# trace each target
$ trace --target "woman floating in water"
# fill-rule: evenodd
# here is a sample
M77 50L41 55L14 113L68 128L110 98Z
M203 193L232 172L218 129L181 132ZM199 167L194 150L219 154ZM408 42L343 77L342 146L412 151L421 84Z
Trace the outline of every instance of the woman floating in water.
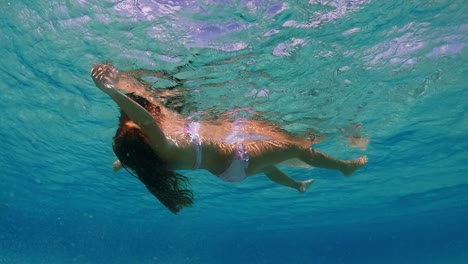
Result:
M184 207L192 206L193 200L192 192L186 188L187 178L174 170L205 169L225 181L234 182L241 181L247 177L262 173L274 182L297 190L303 194L312 183L312 179L301 181L295 180L279 169L275 165L290 159L296 158L312 166L336 170L347 176L367 163L367 157L363 156L353 160L340 160L327 155L312 148L310 140L296 138L270 123L264 121L240 119L234 122L225 121L211 122L207 120L195 121L167 108L157 101L148 96L145 86L128 73L120 72L110 64L100 64L92 68L91 75L97 87L115 101L121 110L120 124L113 141L113 149L119 160L113 165L115 170L122 166L133 171L155 197L173 213L177 213ZM120 90L128 93L123 94Z

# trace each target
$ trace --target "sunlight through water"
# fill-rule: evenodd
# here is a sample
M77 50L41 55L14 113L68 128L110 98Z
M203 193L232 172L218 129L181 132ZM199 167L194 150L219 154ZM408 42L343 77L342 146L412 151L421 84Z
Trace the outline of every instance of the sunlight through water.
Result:
M369 0L249 1L108 0L42 1L4 1L0 13L1 44L0 83L0 135L2 139L0 164L0 263L468 263L468 239L463 235L468 227L468 140L468 6L464 0L376 1ZM112 101L96 89L89 73L92 66L107 61L122 70L165 70L183 82L185 114L209 113L198 118L216 118L224 111L237 109L271 122L299 137L317 136L315 148L345 160L367 154L370 163L350 178L345 178L335 172L313 168L282 167L296 179L314 178L315 182L306 194L275 185L264 176L256 176L239 183L226 183L205 171L187 171L195 198L194 206L173 217L139 182L124 171L113 173L111 167L116 158L112 150L112 139L118 123L118 110ZM154 89L163 89L174 84L147 74L141 78Z

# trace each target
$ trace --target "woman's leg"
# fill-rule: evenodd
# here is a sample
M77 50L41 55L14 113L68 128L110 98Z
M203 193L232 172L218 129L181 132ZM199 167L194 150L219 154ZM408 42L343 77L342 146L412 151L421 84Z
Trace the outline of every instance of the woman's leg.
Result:
M363 156L352 160L343 160L337 159L326 154L311 148L304 151L300 158L304 162L312 166L322 168L338 170L342 172L345 176L349 176L356 170L367 164L368 160L367 156Z
M299 181L294 179L290 177L285 173L274 166L270 166L266 168L263 171L269 179L281 185L293 188L297 190L302 193L304 193L309 187L313 182L313 179L311 179L303 181Z
M265 169L290 159L297 158L310 165L316 167L337 170L341 172L346 176L349 176L356 170L367 164L368 160L367 156L363 156L359 158L351 160L343 160L337 159L326 154L311 148L309 144L303 144L302 142L296 143L284 141L262 141L246 145L250 158L248 167L246 171L249 175L251 175L265 171Z

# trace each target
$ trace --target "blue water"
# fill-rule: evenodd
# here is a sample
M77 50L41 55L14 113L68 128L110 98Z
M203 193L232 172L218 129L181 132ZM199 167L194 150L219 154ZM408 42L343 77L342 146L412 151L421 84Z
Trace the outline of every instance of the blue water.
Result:
M376 1L367 0L255 1L173 1L135 0L18 1L2 0L0 11L0 139L0 263L468 263L468 15L468 6L464 0ZM306 194L275 185L262 175L235 184L222 182L206 172L183 172L190 177L195 197L195 205L174 216L152 197L142 184L125 172L112 173L111 165L115 158L110 143L117 125L118 108L95 88L88 74L92 64L110 60L120 69L181 69L178 75L190 92L187 103L198 111L210 109L219 112L237 107L248 107L292 133L303 135L315 131L324 139L316 148L341 158L369 155L369 164L349 179L329 170L281 167L297 179L315 178L316 182ZM157 82L155 89L164 87L164 83Z

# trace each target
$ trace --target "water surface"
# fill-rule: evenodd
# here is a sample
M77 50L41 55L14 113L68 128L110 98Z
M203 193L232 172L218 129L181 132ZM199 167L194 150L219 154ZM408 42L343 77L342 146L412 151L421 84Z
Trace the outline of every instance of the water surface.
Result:
M2 139L0 161L0 263L369 263L466 263L468 256L468 239L464 234L468 227L467 110L468 8L464 0L446 1L282 1L10 1L4 0L0 12L1 45L0 81L0 135ZM315 178L314 186L304 195L276 185L261 175L236 184L223 182L206 172L183 172L191 177L196 204L175 217L155 200L143 186L125 172L112 173L110 165L115 160L110 144L117 124L118 108L95 88L89 76L91 65L110 60L120 69L180 70L176 77L184 80L191 109L222 111L242 106L261 113L263 117L298 135L319 131L326 140L314 147L341 158L351 158L366 154L370 160L369 165L348 179L335 172L316 169L284 168L289 174L299 179ZM369 140L369 145L357 145L349 139ZM160 81L154 89L165 87Z

